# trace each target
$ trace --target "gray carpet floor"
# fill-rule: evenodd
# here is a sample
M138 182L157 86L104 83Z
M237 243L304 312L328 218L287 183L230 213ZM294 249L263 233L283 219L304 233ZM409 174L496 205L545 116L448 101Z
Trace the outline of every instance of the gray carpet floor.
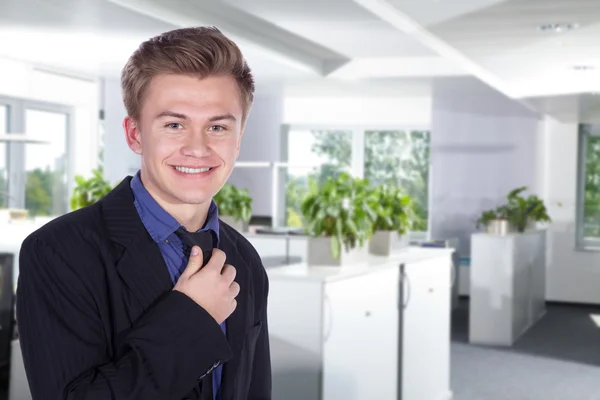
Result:
M560 305L549 305L545 316L510 348L499 348L468 345L468 300L461 300L460 308L453 313L452 324L451 369L451 385L454 395L453 400L600 400L600 327L593 322L591 315L600 315L600 307Z

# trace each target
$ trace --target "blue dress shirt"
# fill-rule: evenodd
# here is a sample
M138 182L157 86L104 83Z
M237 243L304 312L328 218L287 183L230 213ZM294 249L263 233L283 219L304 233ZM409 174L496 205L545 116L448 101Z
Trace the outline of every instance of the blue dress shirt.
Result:
M135 199L134 203L138 213L146 229L152 238L158 245L164 259L173 282L175 284L187 266L188 260L184 253L183 244L175 232L182 226L168 213L161 207L145 188L140 177L139 170L131 181L130 185ZM209 210L206 225L200 231L213 230L216 234L217 240L219 240L219 225L217 205L212 200ZM213 400L219 400L221 396L219 391L222 377L222 364L213 370ZM226 332L226 325L224 321L221 325L224 335Z

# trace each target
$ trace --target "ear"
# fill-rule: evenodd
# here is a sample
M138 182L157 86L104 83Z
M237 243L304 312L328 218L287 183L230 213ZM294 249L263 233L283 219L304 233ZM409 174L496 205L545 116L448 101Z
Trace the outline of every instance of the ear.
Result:
M140 130L137 121L128 115L123 122L123 127L125 132L126 138L127 143L131 150L138 154L142 155L142 147Z

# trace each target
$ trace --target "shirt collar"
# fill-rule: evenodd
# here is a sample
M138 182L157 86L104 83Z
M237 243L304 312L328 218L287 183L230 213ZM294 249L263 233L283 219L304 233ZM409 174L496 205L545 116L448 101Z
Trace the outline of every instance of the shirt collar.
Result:
M130 186L135 198L135 205L143 223L152 238L156 242L163 242L181 226L174 217L162 208L150 194L144 186L140 176L140 171L138 171L131 180ZM219 238L219 230L218 209L214 200L211 200L206 223L200 231L213 230L216 235L218 242Z

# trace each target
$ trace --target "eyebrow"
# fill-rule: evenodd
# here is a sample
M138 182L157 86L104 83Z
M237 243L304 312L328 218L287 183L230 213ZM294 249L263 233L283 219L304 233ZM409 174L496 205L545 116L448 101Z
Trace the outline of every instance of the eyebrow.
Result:
M184 114L171 111L164 111L157 115L157 119L165 117L169 117L181 119L185 120L190 119ZM209 122L229 120L234 122L238 120L232 114L228 113L227 114L217 115L209 118Z
M231 114L228 113L226 114L214 116L210 118L209 119L210 122L214 122L218 121L229 120L233 122L237 121L237 119Z
M164 111L157 115L157 119L165 117L171 117L181 119L188 119L188 117L187 116L183 114L170 111Z

